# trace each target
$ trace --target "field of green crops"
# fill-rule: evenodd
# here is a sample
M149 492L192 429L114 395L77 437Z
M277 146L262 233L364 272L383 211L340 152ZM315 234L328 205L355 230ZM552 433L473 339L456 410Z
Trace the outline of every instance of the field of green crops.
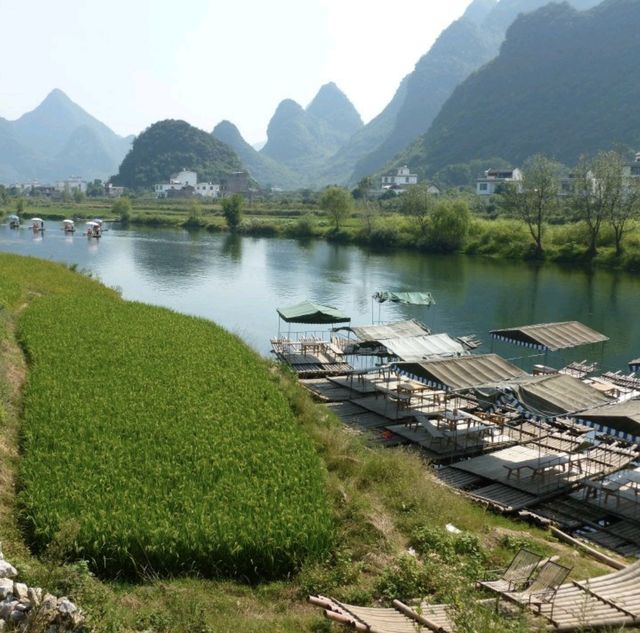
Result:
M263 362L237 338L209 322L95 293L77 296L48 296L35 299L20 318L19 337L31 365L24 400L23 455L20 470L20 517L32 546L40 552L62 532L68 535L68 556L88 560L94 570L103 575L128 577L193 572L208 576L225 575L255 579L284 576L297 568L306 557L322 554L330 544L332 530L321 463Z

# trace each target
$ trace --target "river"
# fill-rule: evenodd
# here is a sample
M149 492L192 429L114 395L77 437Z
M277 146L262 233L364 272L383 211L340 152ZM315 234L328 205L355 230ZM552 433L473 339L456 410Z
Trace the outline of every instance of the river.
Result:
M436 331L457 335L475 334L485 343L478 351L494 351L514 360L532 352L502 343L492 345L487 332L491 329L549 321L578 320L610 336L608 344L548 355L548 363L555 365L585 358L597 360L604 369L627 370L627 362L640 354L640 278L628 274L531 265L458 256L435 256L409 252L373 252L354 246L315 241L245 237L161 228L110 228L100 240L88 240L79 230L73 237L65 236L57 222L47 222L46 234L41 239L26 228L15 230L0 225L0 250L74 264L81 270L90 271L109 286L118 287L125 298L160 305L215 321L235 333L262 354L269 354L269 339L279 330L276 308L308 299L336 306L350 315L354 324L372 323L372 294L380 290L431 291L438 304L432 308L383 304L379 317L386 321L416 317ZM526 368L531 360L515 360ZM377 304L373 316L379 320Z

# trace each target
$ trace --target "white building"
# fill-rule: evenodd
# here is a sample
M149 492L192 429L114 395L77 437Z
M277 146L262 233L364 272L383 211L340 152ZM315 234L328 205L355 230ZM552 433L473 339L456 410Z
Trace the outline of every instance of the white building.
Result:
M483 196L494 195L500 187L506 184L515 184L518 189L522 188L523 173L517 168L515 169L500 170L492 169L486 170L483 177L478 178L476 182L476 193Z
M623 168L623 179L627 184L631 178L640 178L640 152L636 153L634 161L630 163L626 163Z
M211 183L196 183L195 190L196 194L202 197L211 198L216 198L220 197L220 185Z
M220 197L220 185L212 183L198 183L197 172L186 170L182 170L176 174L172 175L168 183L159 183L154 186L155 193L158 198L163 198L173 194L169 192L179 192L193 188L193 195L210 198L216 198ZM186 191L186 195L190 195Z
M73 192L75 190L79 190L83 193L86 193L87 187L87 182L78 176L72 176L67 179L63 181L58 181L55 186L56 191L63 192L65 191L69 192Z
M381 179L381 189L385 190L392 189L405 189L409 186L418 184L418 175L411 173L407 165L401 167L393 172L383 175Z

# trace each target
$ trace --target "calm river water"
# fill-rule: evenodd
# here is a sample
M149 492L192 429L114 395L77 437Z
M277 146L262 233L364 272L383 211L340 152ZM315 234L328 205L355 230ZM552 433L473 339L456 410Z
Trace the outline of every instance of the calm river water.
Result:
M492 350L512 359L531 352L497 342L492 348L489 329L548 321L579 320L611 337L607 344L549 356L549 364L590 357L606 368L627 370L626 363L640 354L640 277L603 271L590 273L550 266L537 267L458 256L430 256L409 252L373 253L354 246L341 246L323 242L243 237L168 229L109 229L100 241L89 240L79 232L73 237L65 237L57 222L48 222L45 237L38 240L27 227L17 231L0 225L0 250L69 263L96 274L106 285L120 287L123 297L164 306L213 320L236 333L263 355L269 352L269 339L279 330L275 306L285 306L308 298L338 307L350 315L354 324L370 324L372 320L371 294L379 290L431 290L438 304L431 308L383 304L380 315L383 321L412 318L424 321L435 331L456 335L475 334L485 343L480 350Z

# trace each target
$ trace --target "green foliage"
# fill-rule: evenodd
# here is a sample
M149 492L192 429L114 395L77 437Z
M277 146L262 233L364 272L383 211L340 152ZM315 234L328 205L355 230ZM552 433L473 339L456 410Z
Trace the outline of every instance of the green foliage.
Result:
M80 188L74 188L73 193L73 199L75 203L79 203L83 201L85 199L85 195Z
M153 124L135 139L132 148L123 161L118 174L111 179L114 185L125 186L134 189L147 189L160 182L164 182L174 173L186 168L197 172L199 179L206 181L219 181L227 173L241 169L241 164L233 150L207 133L179 120L165 120Z
M640 78L634 70L640 51L636 27L640 20L640 5L636 2L609 2L600 6L598 11L578 13L568 4L551 3L537 11L522 15L512 25L497 57L478 71L467 75L444 105L426 133L396 159L398 164L408 164L420 173L432 174L448 165L465 163L471 158L501 157L513 166L520 165L530 156L542 151L566 164L575 164L581 154L592 153L620 142L634 149L640 146Z
M428 219L427 238L426 243L430 251L444 253L450 253L462 250L465 244L471 221L471 216L468 204L462 200L445 200L438 203L431 213Z
M23 197L19 197L16 201L16 212L19 216L20 215L24 212L25 206L25 201Z
M77 532L66 556L88 560L94 570L102 574L126 576L196 572L206 575L231 575L252 579L288 575L307 557L324 553L330 541L331 526L319 460L261 360L236 338L207 321L183 316L163 309L92 295L72 297L46 297L35 300L20 319L20 337L32 364L25 396L24 457L21 466L20 518L36 551L42 551L70 521L77 525Z
M226 197L222 200L222 211L227 224L232 231L237 229L241 223L244 200L240 194L233 194L232 196Z
M121 222L126 223L130 221L131 217L132 207L130 199L126 196L122 196L115 201L111 207L111 211L119 218Z
M407 553L400 556L390 565L386 568L378 585L377 592L389 601L402 596L405 600L410 599L421 598L434 592L439 580L433 576L431 567L416 556Z
M420 240L426 237L429 216L436 202L436 197L428 192L428 188L423 185L418 185L411 188L406 192L401 195L400 213L412 218L415 222Z
M344 188L332 186L325 189L322 194L319 203L321 208L326 211L333 223L336 231L340 229L341 225L348 216L352 208L353 200L349 192Z

